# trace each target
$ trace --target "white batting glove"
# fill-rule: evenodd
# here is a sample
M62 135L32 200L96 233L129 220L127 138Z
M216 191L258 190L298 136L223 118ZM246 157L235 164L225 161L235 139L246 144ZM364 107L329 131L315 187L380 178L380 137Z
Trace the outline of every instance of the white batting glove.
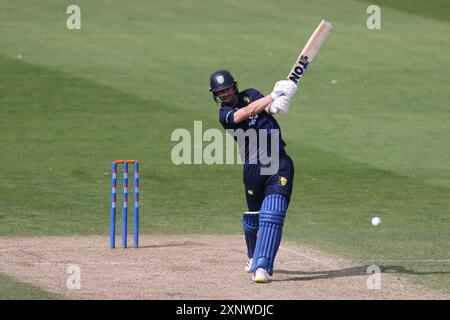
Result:
M298 88L296 84L292 81L288 80L279 80L281 81L277 81L272 92L271 93L272 98L276 100L276 98L284 95L290 97L288 98L292 98L296 92Z
M287 113L289 109L291 98L287 96L281 96L277 98L276 98L273 102L269 109L270 113L275 114L283 115Z

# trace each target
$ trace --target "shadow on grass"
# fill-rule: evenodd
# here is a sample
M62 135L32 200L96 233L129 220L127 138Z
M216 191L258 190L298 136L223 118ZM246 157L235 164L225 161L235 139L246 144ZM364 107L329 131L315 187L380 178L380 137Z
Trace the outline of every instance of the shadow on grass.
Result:
M391 274L398 273L402 274L423 275L442 275L449 274L450 276L450 272L449 270L445 271L415 271L402 266L380 266L382 273L387 273Z

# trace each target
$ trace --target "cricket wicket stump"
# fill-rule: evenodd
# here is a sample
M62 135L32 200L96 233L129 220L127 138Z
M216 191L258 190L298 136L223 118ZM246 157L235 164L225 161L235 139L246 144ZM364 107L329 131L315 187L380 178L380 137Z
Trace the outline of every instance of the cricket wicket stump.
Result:
M111 249L115 248L116 217L116 205L117 183L117 164L123 164L123 197L122 220L122 247L127 249L127 241L128 195L128 164L133 163L134 165L134 235L134 247L139 248L139 164L137 160L116 160L112 162L112 182L111 205L110 232L110 247Z

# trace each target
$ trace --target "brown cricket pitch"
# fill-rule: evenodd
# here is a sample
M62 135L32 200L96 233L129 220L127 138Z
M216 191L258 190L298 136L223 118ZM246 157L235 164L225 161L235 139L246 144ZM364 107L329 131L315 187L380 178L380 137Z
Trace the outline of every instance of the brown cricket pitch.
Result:
M251 275L244 272L245 254L245 243L242 235L142 235L140 249L109 249L107 236L90 236L0 237L0 272L10 275L17 280L33 284L49 291L61 294L71 299L288 299L449 299L449 297L434 290L415 285L388 274L381 274L381 290L370 290L367 286L367 266L356 264L338 257L334 257L308 247L282 242L275 265L275 271L271 282L267 284L257 284L251 281ZM79 266L80 273L80 289L67 289L67 280L72 275L67 273L71 265Z

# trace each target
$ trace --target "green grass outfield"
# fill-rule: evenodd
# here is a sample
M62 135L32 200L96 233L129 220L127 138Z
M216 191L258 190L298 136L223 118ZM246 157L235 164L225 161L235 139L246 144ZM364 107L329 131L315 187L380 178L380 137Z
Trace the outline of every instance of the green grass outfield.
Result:
M217 68L228 67L238 79L240 88L255 87L266 93L270 92L274 82L284 77L317 23L325 17L336 27L309 69L287 116L279 118L287 148L297 168L293 196L285 227L285 237L368 264L377 264L412 281L450 293L450 126L448 53L450 49L450 5L443 1L381 1L382 30L366 29L366 1L203 1L199 0L179 1L77 1L82 13L81 30L66 30L66 8L72 1L40 1L35 3L19 0L0 2L0 236L22 235L109 234L110 160L125 158L139 159L141 163L141 233L241 233L241 213L245 207L240 165L206 165L174 166L170 159L172 131L177 128L193 129L193 120L203 120L203 128L219 128L217 110L208 93L208 75ZM18 297L7 293L15 282L0 275L0 297ZM384 222L378 229L370 226L370 219L377 214Z
M61 296L53 293L50 293L39 288L26 283L18 282L18 281L0 273L0 300L55 300L64 299Z

